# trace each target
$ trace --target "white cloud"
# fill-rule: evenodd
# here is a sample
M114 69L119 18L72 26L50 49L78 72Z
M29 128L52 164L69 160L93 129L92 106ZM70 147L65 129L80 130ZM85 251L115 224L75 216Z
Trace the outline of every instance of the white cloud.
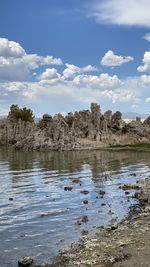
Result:
M97 71L98 69L96 67L89 65L86 66L81 68L71 64L65 64L67 68L63 71L63 75L65 79L70 79L74 78L77 74L81 74L83 73Z
M146 103L150 103L150 97L147 97L145 100Z
M137 108L139 105L148 106L144 104L149 102L149 96L150 76L146 75L142 75L141 77L129 77L122 80L116 75L109 75L108 73L94 74L91 73L98 70L95 66L89 65L83 67L79 67L72 64L66 64L62 75L60 74L57 69L49 66L41 73L39 67L43 65L58 65L62 64L61 59L50 56L45 57L34 54L27 54L23 48L18 44L1 38L0 41L0 99L1 109L7 109L13 102L23 106L28 106L36 110L40 113L51 112L51 106L55 112L63 111L67 111L65 106L69 107L69 110L73 110L73 105L80 108L85 105L89 104L94 101L111 107L111 105L122 109L124 105L124 108L130 110L133 106ZM103 63L112 67L120 65L133 59L132 58L115 55L112 51L108 51L103 58ZM139 70L146 71L150 70L150 52L145 52L143 63ZM32 76L32 80L28 78Z
M74 84L69 82L65 84L59 83L56 85L49 86L49 84L37 82L33 83L26 83L15 82L11 83L3 84L3 88L9 93L17 94L19 96L25 97L26 99L34 101L42 101L42 99L50 99L55 96L58 100L58 102L65 98L72 99L80 103L89 103L89 105L91 101L95 101L97 102L105 100L113 101L111 102L114 103L129 102L135 100L135 96L133 92L131 92L128 90L119 89L115 89L113 86L109 88L105 87L93 90L93 88L91 84L87 87L83 84L80 88Z
M113 104L114 103L130 102L132 102L134 100L135 102L135 94L129 90L126 90L118 89L114 91L112 90L106 90L102 92L102 94L107 100L107 98L111 100Z
M150 84L150 76L148 75L143 75L142 74L141 79L144 84Z
M93 0L89 11L88 12L89 15L95 17L95 18L98 23L113 24L121 25L138 26L150 27L150 18L149 14L150 6L150 1L148 0L133 0L129 1L119 0Z
M49 69L51 68L47 68L39 77L39 80L46 80L51 79L49 80L54 79L59 79L61 76L57 71L55 68Z
M12 41L7 40L9 39L4 38L0 38L0 57L8 58L12 57L16 58L24 56L26 54L24 49L21 47L19 43Z
M143 61L143 65L141 65L136 69L140 72L150 72L150 51L148 51L144 53L144 57L142 61Z
M145 36L143 38L148 41L150 42L150 33L149 33L145 34Z
M0 85L0 92L4 95L5 92L7 97L8 96L12 94L22 94L22 92L24 92L28 90L28 85L27 83L19 82L1 82Z
M60 102L62 106L63 101L73 102L91 104L89 103L93 101L98 102L106 102L108 101L113 103L132 103L130 104L137 103L138 98L134 90L135 84L131 86L131 90L127 89L131 83L131 81L121 81L116 75L110 76L106 73L99 76L85 75L79 75L72 81L65 81L61 79L58 80L57 83L50 83L54 79L42 80L38 82L33 82L27 83L17 82L1 83L1 87L0 90L8 94L11 94L11 99L15 98L16 96L21 99L24 99L24 101L30 101L30 103L37 103L42 101L43 104L48 101L56 100L58 107Z
M122 82L121 81L116 75L110 76L110 75L106 73L103 73L98 76L88 75L79 75L74 78L73 83L78 86L90 87L94 89L98 89L113 88L119 86L121 86Z
M4 38L0 38L0 80L7 81L15 80L18 81L22 81L26 80L29 76L32 70L33 70L43 65L61 65L63 61L59 58L54 58L51 56L45 56L47 57L36 55L38 54L27 54L23 48L17 43Z
M113 51L110 50L106 53L105 54L101 61L101 65L109 67L113 67L120 66L123 64L127 63L131 61L133 61L134 58L130 56L123 56L115 55Z

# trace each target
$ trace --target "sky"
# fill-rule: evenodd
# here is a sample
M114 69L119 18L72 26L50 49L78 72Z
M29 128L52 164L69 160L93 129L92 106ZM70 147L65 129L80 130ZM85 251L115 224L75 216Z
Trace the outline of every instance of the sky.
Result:
M31 108L36 116L41 116L45 113L54 114L60 112L64 114L68 112L89 108L91 102L99 103L103 112L109 109L113 111L119 110L123 112L131 111L141 113L150 113L150 15L149 17L150 4L149 0L76 0L0 0L0 116L8 113L11 104L17 104L21 107L25 106Z

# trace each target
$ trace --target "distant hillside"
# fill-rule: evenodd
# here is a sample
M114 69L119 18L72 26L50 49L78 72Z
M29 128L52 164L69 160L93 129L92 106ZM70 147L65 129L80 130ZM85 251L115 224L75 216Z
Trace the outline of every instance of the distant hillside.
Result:
M142 114L131 112L124 112L126 113L122 113L122 118L125 119L136 119L136 117L140 117L141 119L145 119L150 115L148 114Z

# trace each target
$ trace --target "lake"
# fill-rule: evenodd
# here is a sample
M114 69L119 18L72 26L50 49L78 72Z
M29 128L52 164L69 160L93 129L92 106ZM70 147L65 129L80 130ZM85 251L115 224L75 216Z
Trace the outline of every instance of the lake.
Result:
M125 183L130 183L134 184L137 180L150 176L150 153L146 152L130 151L87 151L65 152L22 152L0 148L0 267L18 267L17 261L21 256L35 256L35 263L41 263L52 260L57 255L59 250L70 245L74 241L78 240L83 233L90 232L97 227L105 227L109 225L113 222L122 220L128 214L130 207L137 203L137 199L133 198L134 190L130 190L129 195L118 187Z

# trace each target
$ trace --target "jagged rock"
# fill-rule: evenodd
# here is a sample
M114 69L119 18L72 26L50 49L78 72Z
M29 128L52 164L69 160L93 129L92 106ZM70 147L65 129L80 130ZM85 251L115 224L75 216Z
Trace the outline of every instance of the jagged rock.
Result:
M11 105L10 111L6 120L0 120L0 145L6 145L25 150L70 150L93 149L113 144L125 144L149 142L150 140L150 117L142 123L138 120L127 124L122 120L120 111L118 111L112 115L112 113L109 109L103 116L99 105L95 103L91 103L91 111L85 110L73 113L68 113L68 115L64 117L60 114L56 114L53 118L50 114L44 114L40 122L36 123L32 120L28 121L23 120L20 118L16 117L16 113L21 110L17 105Z
M118 131L122 129L123 127L122 115L121 112L118 111L116 112L112 115L111 123L111 127L116 131Z
M150 115L146 120L145 118L144 124L146 125L150 125Z
M18 105L11 105L9 114L8 115L7 119L9 122L10 123L16 123L17 122L16 113L19 109Z
M104 115L104 116L108 123L110 123L112 119L112 112L113 111L109 110L105 112Z
M141 117L136 117L136 122L142 123L141 122Z

